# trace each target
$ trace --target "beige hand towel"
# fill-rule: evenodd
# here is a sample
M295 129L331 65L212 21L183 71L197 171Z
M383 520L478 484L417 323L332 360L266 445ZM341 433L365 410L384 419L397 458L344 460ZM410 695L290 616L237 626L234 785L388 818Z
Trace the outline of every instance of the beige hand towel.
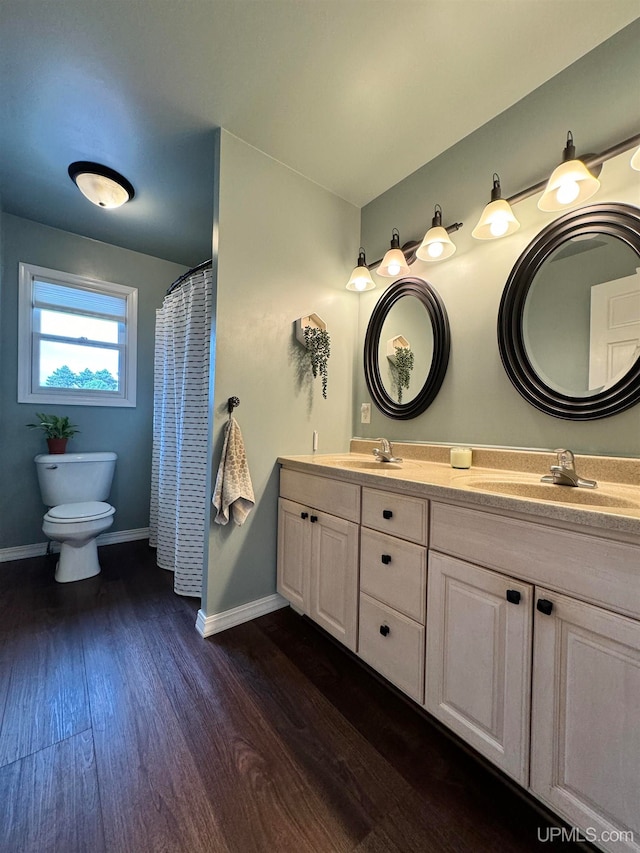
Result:
M217 524L227 524L231 516L236 525L242 525L246 519L255 502L254 493L247 463L246 454L240 428L235 418L231 417L227 423L221 459L217 475L212 502L217 509L217 513L214 519Z

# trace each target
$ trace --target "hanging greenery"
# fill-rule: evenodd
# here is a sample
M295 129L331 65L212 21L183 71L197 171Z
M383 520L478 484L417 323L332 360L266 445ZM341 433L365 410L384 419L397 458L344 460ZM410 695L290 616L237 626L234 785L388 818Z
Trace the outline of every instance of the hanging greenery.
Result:
M319 374L322 382L322 392L323 398L327 399L327 384L328 378L327 363L330 356L330 338L329 334L325 329L321 329L317 327L304 326L304 336L305 344L310 355L312 372L315 379Z
M398 403L402 403L403 389L409 389L411 375L414 365L414 355L411 348L395 346L395 374L398 399Z

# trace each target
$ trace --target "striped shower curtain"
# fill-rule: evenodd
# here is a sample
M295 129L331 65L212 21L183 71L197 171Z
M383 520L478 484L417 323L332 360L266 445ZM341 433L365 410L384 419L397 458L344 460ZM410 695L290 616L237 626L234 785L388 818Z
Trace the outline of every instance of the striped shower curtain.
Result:
M174 592L186 596L201 596L205 556L207 496L208 446L209 360L211 328L211 267L192 271L178 286L173 286L156 313L156 327L154 373L154 404L150 528L150 545L157 548L157 563L161 568L174 571Z

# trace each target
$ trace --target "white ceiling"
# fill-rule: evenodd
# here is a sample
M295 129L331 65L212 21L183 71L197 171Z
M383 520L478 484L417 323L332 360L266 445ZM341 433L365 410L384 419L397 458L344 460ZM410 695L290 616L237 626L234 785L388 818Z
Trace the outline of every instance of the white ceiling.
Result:
M510 106L640 15L640 0L55 0L0 0L0 195L5 211L189 264L198 262L211 237L212 129L219 125L358 207L363 205ZM72 160L98 160L123 173L136 186L137 198L118 212L92 209L71 183L65 170Z

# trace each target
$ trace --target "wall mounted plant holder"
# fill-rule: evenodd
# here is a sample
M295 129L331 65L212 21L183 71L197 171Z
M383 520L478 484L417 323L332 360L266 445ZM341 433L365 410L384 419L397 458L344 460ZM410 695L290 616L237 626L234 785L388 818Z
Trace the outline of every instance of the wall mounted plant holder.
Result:
M313 313L295 321L295 330L296 338L301 345L306 348L307 346L304 331L305 327L317 328L326 331L327 326L320 316L314 313Z
M388 340L386 344L386 356L394 365L396 361L396 348L410 349L410 342L401 335L398 335Z
M326 324L318 315L312 314L296 321L296 337L303 345L309 354L312 373L314 378L321 376L323 398L327 398L327 390L328 376L327 363L330 356L330 337L327 331Z

